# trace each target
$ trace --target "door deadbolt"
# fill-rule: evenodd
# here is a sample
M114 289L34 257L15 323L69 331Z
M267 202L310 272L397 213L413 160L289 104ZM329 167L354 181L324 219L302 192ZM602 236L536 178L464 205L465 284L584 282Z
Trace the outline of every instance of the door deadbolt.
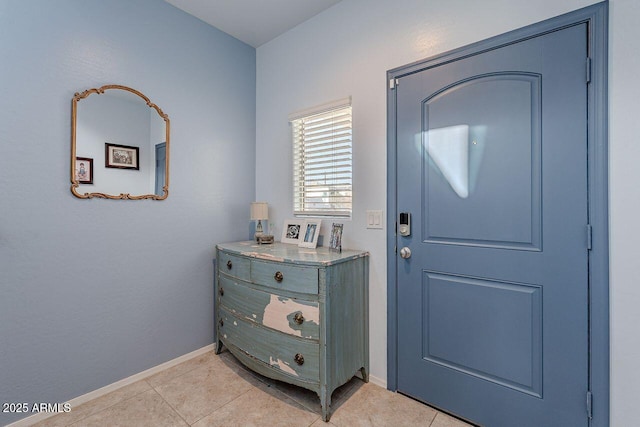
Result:
M399 214L399 224L398 231L400 235L406 237L411 235L411 214L407 212L403 212Z

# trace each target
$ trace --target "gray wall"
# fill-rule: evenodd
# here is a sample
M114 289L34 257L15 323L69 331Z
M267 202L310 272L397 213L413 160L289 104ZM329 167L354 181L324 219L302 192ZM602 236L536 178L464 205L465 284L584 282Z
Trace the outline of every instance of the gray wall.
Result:
M160 0L1 0L0 5L0 289L0 402L63 402L212 343L213 325L212 260L215 242L243 239L248 236L249 204L255 195L255 50ZM79 200L70 193L70 123L71 101L73 93L106 84L120 84L136 88L161 107L171 120L171 178L169 198L165 201ZM0 426L15 420L21 416L0 413Z

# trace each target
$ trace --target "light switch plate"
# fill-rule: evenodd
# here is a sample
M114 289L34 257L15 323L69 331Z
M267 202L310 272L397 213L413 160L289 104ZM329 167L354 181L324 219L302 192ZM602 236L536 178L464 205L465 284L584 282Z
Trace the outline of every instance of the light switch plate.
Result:
M366 210L366 228L371 229L384 229L383 216L383 210Z

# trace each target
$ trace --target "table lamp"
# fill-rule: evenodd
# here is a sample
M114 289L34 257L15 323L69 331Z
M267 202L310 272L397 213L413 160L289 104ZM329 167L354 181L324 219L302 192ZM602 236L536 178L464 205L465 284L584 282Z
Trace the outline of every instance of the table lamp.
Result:
M252 202L250 211L251 219L257 221L255 236L254 236L257 242L264 233L263 232L262 220L268 220L268 203L264 202Z

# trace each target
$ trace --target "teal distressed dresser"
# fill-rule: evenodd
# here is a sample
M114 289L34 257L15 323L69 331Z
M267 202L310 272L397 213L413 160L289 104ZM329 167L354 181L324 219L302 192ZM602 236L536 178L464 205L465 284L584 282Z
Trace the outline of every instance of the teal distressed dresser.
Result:
M368 381L369 368L368 315L368 282L369 260L367 252L344 250L340 253L321 247L316 249L300 248L296 245L277 243L262 246L249 241L216 245L217 271L215 285L216 353L220 352L223 344L244 365L265 376L312 390L318 394L322 408L323 420L328 421L330 417L331 393L360 371L364 380Z

